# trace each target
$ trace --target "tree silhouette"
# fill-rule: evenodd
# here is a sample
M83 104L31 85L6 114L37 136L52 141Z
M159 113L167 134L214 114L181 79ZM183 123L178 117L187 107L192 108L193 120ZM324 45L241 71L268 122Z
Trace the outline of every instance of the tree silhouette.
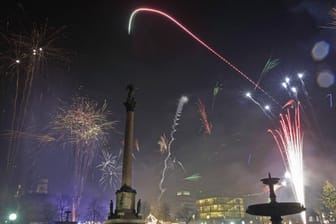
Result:
M335 221L334 216L336 213L336 189L334 185L328 181L326 181L324 185L323 185L321 198L322 210L323 214L324 212L324 218L328 219L329 222L333 222Z

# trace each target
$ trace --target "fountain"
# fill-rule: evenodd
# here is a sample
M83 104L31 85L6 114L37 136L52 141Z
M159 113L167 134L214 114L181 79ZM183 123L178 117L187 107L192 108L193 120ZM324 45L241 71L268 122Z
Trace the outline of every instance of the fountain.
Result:
M271 177L271 174L269 173L267 178L261 179L261 180L264 184L269 186L270 198L270 203L258 204L248 206L246 213L253 215L260 216L270 216L271 218L272 224L281 224L282 219L281 216L296 214L301 212L305 210L304 206L297 202L277 202L276 200L276 196L274 190L274 185L278 183L279 179L280 178Z

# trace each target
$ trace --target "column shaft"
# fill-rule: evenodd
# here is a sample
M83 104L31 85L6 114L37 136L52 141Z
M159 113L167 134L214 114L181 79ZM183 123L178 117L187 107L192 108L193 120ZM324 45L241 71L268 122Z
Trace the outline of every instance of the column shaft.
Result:
M123 167L122 170L122 186L126 185L127 186L132 187L132 154L134 142L134 111L127 111L126 123L126 127L124 143Z

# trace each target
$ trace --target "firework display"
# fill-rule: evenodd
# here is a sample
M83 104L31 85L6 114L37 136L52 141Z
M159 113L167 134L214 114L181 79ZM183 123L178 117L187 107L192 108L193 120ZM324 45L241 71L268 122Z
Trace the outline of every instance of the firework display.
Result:
M303 134L301 125L300 108L300 102L297 102L294 108L294 115L288 107L286 114L280 114L280 129L272 130L268 130L272 135L276 142L287 170L290 176L294 177L291 181L296 200L302 204L305 204L304 181L303 149ZM302 219L305 224L305 220L304 213Z
M277 66L278 66L279 62L279 59L274 59L272 60L270 56L266 62L262 70L262 71L259 76L257 83L257 85L260 85L260 83L265 74L269 73L269 72ZM254 89L256 90L256 86Z
M158 143L160 147L160 151L162 154L166 152L167 152L168 148L168 140L166 136L165 135L164 133L161 137L160 135L160 138L158 142Z
M148 8L139 8L135 10L134 10L131 15L129 21L128 28L128 32L130 35L132 28L133 20L137 13L144 12L148 12L156 14L158 14L167 18L179 27L190 36L216 56L222 61L229 66L239 74L242 76L252 84L258 89L260 90L271 99L276 102L274 98L270 95L262 88L255 83L250 77L243 72L236 66L212 48L205 42L188 29L174 18L169 15L166 13L156 9Z
M222 89L221 84L220 82L216 82L216 83L213 89L213 93L212 108L211 106L212 110L214 110L216 97Z
M166 173L169 167L172 167L172 164L174 164L177 162L184 170L182 163L172 158L171 150L171 146L175 139L174 135L177 130L176 127L178 126L182 111L184 106L188 101L189 100L187 96L181 96L179 100L175 115L173 120L172 129L170 133L170 139L167 145L167 154L164 161L164 166L162 172L161 179L159 183L160 194L159 199L159 201L166 190L163 186L164 180L165 182Z
M114 155L111 153L105 150L104 149L101 153L101 163L96 166L101 172L101 176L99 180L99 182L103 187L105 191L107 188L111 188L115 190L118 188L121 182L121 175L122 167L121 160L122 162L121 155L122 155L121 150L118 155Z
M204 133L210 135L211 133L212 128L212 124L208 121L207 115L204 104L202 102L200 98L198 98L198 104L197 104L198 106L202 124L203 130L204 128Z
M8 12L4 12L5 6L0 8L0 140L1 148L0 153L0 203L0 214L15 208L24 219L30 205L21 204L28 198L44 196L53 204L53 195L61 195L68 199L66 205L58 200L56 220L25 220L21 223L64 222L66 218L79 223L106 223L106 217L119 216L121 206L126 206L128 197L134 193L135 206L131 205L138 218L153 214L156 218L145 222L228 223L237 220L258 224L264 222L241 214L238 218L228 215L203 220L196 215L199 210L191 205L195 198L223 195L242 198L246 205L263 200L271 192L259 184L258 179L269 172L280 180L274 187L279 201L296 201L307 207L307 217L290 217L285 223L305 223L311 209L318 212L324 223L332 222L334 217L327 221L327 208L319 208L321 183L327 180L334 184L334 160L336 113L334 101L336 80L335 49L335 27L336 9L323 2L268 2L247 3L239 0L198 3L174 2L165 3L158 1L155 5L142 7L133 4L105 2L75 9L60 2L56 5L14 2ZM123 150L128 134L116 120L125 121L123 88L128 82L137 85L136 110L132 108L134 115L134 135L125 166L131 161L132 166L123 175ZM130 181L133 186L122 183L121 178L128 176ZM47 204L40 213L50 216ZM98 219L97 207L105 213ZM70 27L57 29L62 23ZM30 19L37 22L27 26ZM47 17L49 22L39 25ZM9 221L0 217L0 223ZM66 47L67 51L57 46ZM134 97L133 92L127 97Z
M15 87L14 92L11 126L10 129L13 130L11 138L16 140L10 142L7 155L7 165L6 167L9 172L16 166L16 161L21 142L19 139L21 135L19 134L25 131L28 113L30 115L29 105L31 102L34 84L37 78L45 71L47 62L56 61L68 61L64 50L55 46L55 42L59 37L64 28L64 27L54 30L49 28L46 22L44 25L34 25L30 31L26 32L20 32L10 31L1 35L1 44L2 50L0 54L0 59L1 63L0 68L1 69L0 76L13 82Z
M252 95L250 92L248 92L244 95L249 99L260 108L260 109L265 115L267 117L270 119L273 119L274 115L271 111L271 110L270 106L266 104L265 106L261 105L261 103L256 100Z
M46 143L48 142L52 142L56 141L56 138L52 136L48 135L30 133L30 132L9 131L8 131L6 133L5 131L2 135L10 141L15 141L18 139L32 139L37 141L38 142L42 142Z
M184 179L184 180L189 181L197 181L201 178L200 174L196 173L197 174L194 174L185 178Z
M74 148L74 164L75 168L74 173L75 173L74 186L75 197L73 207L74 211L78 208L88 172L92 165L93 161L98 149L105 141L109 131L114 127L115 121L108 121L108 113L106 101L101 108L96 102L84 97L77 97L72 99L72 103L70 106L60 107L59 112L52 123L53 130L65 140L63 141L70 143ZM105 160L109 158L110 154L103 154ZM105 184L106 176L100 182L104 182ZM106 169L110 169L109 165Z
M109 113L107 110L107 106L106 101L101 108L97 103L87 98L83 97L76 97L78 98L73 98L72 103L69 107L60 107L59 112L56 116L53 122L53 128L55 132L59 133L65 137L69 142L76 144L80 144L84 145L93 146L98 143L105 138L108 133L108 130L112 129L116 121L109 121L107 118Z
M305 203L304 196L303 163L303 151L302 153L303 145L303 135L301 126L300 109L300 103L298 102L294 109L294 117L288 108L285 115L280 114L280 122L281 128L274 130L268 130L273 135L285 164L286 164L286 169L295 179L293 182L293 187L295 195L297 201L303 204Z

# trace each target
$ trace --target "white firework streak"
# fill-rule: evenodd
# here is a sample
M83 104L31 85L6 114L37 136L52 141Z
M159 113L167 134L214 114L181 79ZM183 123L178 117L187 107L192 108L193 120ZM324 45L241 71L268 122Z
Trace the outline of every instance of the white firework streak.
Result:
M273 113L269 112L271 113L269 115L267 112L261 104L251 96L249 96L249 97L253 103L255 103L262 111L265 115L267 117L272 120L274 116Z
M178 122L179 118L180 120L181 113L183 109L184 104L188 102L188 97L186 96L181 96L179 100L179 101L175 115L173 121L172 130L170 134L170 140L168 144L167 151L168 153L164 161L164 167L162 173L161 179L159 184L160 194L158 201L159 200L160 200L163 194L166 190L163 186L162 186L165 179L165 175L168 168L168 162L170 158L171 160L171 146L174 140L175 140L174 135L177 130L176 128L179 123Z
M287 170L290 173L291 177L292 188L296 199L298 202L304 205L305 203L304 187L304 183L303 152L303 133L301 128L300 107L300 101L294 110L294 117L292 117L290 112L288 108L286 114L280 114L280 128L275 130L268 130L272 135L279 149ZM305 212L301 213L302 220L304 224L306 223L305 216Z
M100 164L96 166L102 172L99 181L99 182L103 187L105 191L107 187L110 187L116 189L121 180L121 173L122 167L120 157L121 159L121 150L118 155L114 155L111 153L107 151L103 150L101 158L102 160Z

